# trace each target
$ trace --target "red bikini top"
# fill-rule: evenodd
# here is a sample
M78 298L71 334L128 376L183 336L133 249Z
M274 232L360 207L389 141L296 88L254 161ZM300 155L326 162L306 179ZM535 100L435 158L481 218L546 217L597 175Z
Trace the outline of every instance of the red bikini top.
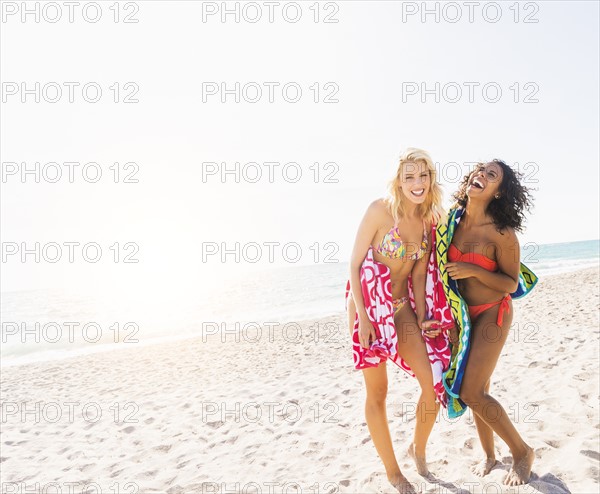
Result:
M466 262L470 263L475 264L489 271L496 271L498 267L497 263L489 258L481 254L473 253L467 253L463 254L454 244L450 244L448 252L448 258L450 262Z

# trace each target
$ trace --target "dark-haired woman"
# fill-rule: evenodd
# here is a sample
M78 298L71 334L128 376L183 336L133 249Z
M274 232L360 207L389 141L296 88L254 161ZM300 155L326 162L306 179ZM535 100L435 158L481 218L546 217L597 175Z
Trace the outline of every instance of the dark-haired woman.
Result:
M504 482L508 485L518 485L528 482L534 457L533 449L522 439L502 406L489 393L490 379L507 338L513 317L511 294L518 289L520 266L520 248L516 233L522 229L524 210L531 207L529 192L520 182L518 174L499 159L485 164L479 164L471 174L465 177L454 197L457 201L454 207L465 208L448 249L448 262L446 266L449 277L457 281L460 293L468 305L472 328L469 354L460 391L460 399L472 409L478 433L486 458L472 469L475 473L483 477L496 465L493 432L499 435L509 447L513 458L513 465Z

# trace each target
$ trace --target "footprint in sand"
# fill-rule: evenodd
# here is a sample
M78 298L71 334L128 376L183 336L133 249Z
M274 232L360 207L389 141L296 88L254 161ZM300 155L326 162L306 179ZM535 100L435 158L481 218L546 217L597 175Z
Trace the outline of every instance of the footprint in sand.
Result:
M581 450L580 452L581 454L597 461L600 461L600 453L596 451L590 450Z
M121 469L111 473L110 476L112 478L114 478L120 475L124 470L125 469Z
M78 468L81 472L85 472L91 469L97 465L93 463L89 463L91 464L86 464Z
M141 477L146 479L149 478L154 478L158 472L158 470L154 470L150 471L144 472L137 476L137 477Z
M582 372L584 373L577 374L573 376L573 378L582 381L589 381L591 377L589 373L587 372Z
M318 456L319 452L317 451L311 450L307 450L302 453L303 456L311 458L312 457Z
M206 425L214 429L217 429L221 427L226 423L222 421L215 421L213 422L207 422Z

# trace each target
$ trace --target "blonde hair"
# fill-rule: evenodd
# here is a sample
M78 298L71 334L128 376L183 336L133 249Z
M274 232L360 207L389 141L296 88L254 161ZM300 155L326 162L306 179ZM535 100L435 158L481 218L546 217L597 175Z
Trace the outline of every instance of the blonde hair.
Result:
M403 201L407 200L401 190L403 168L409 163L424 163L430 175L430 189L425 201L417 206L417 214L423 219L433 223L437 223L443 213L442 204L442 190L440 186L437 182L437 173L433 161L427 152L421 149L415 148L408 148L400 155L399 165L395 177L388 183L388 197L386 197L386 203L394 219L395 223L398 223L405 213Z

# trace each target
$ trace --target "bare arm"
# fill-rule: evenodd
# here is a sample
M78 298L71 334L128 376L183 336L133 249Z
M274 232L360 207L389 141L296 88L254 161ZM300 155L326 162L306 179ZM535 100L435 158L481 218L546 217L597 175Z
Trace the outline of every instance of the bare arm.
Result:
M370 204L359 226L356 236L350 262L350 283L351 291L359 318L359 321L368 321L368 317L365 309L360 280L360 269L366 255L369 247L377 231L380 211L382 207L381 200L377 200Z
M497 264L498 262L498 272L491 272L479 266L473 264L460 262L452 263L447 263L446 267L450 275L454 279L462 279L472 277L477 278L480 282L493 289L501 292L512 293L518 289L520 265L520 249L518 239L513 229L508 228L503 235L498 234Z

